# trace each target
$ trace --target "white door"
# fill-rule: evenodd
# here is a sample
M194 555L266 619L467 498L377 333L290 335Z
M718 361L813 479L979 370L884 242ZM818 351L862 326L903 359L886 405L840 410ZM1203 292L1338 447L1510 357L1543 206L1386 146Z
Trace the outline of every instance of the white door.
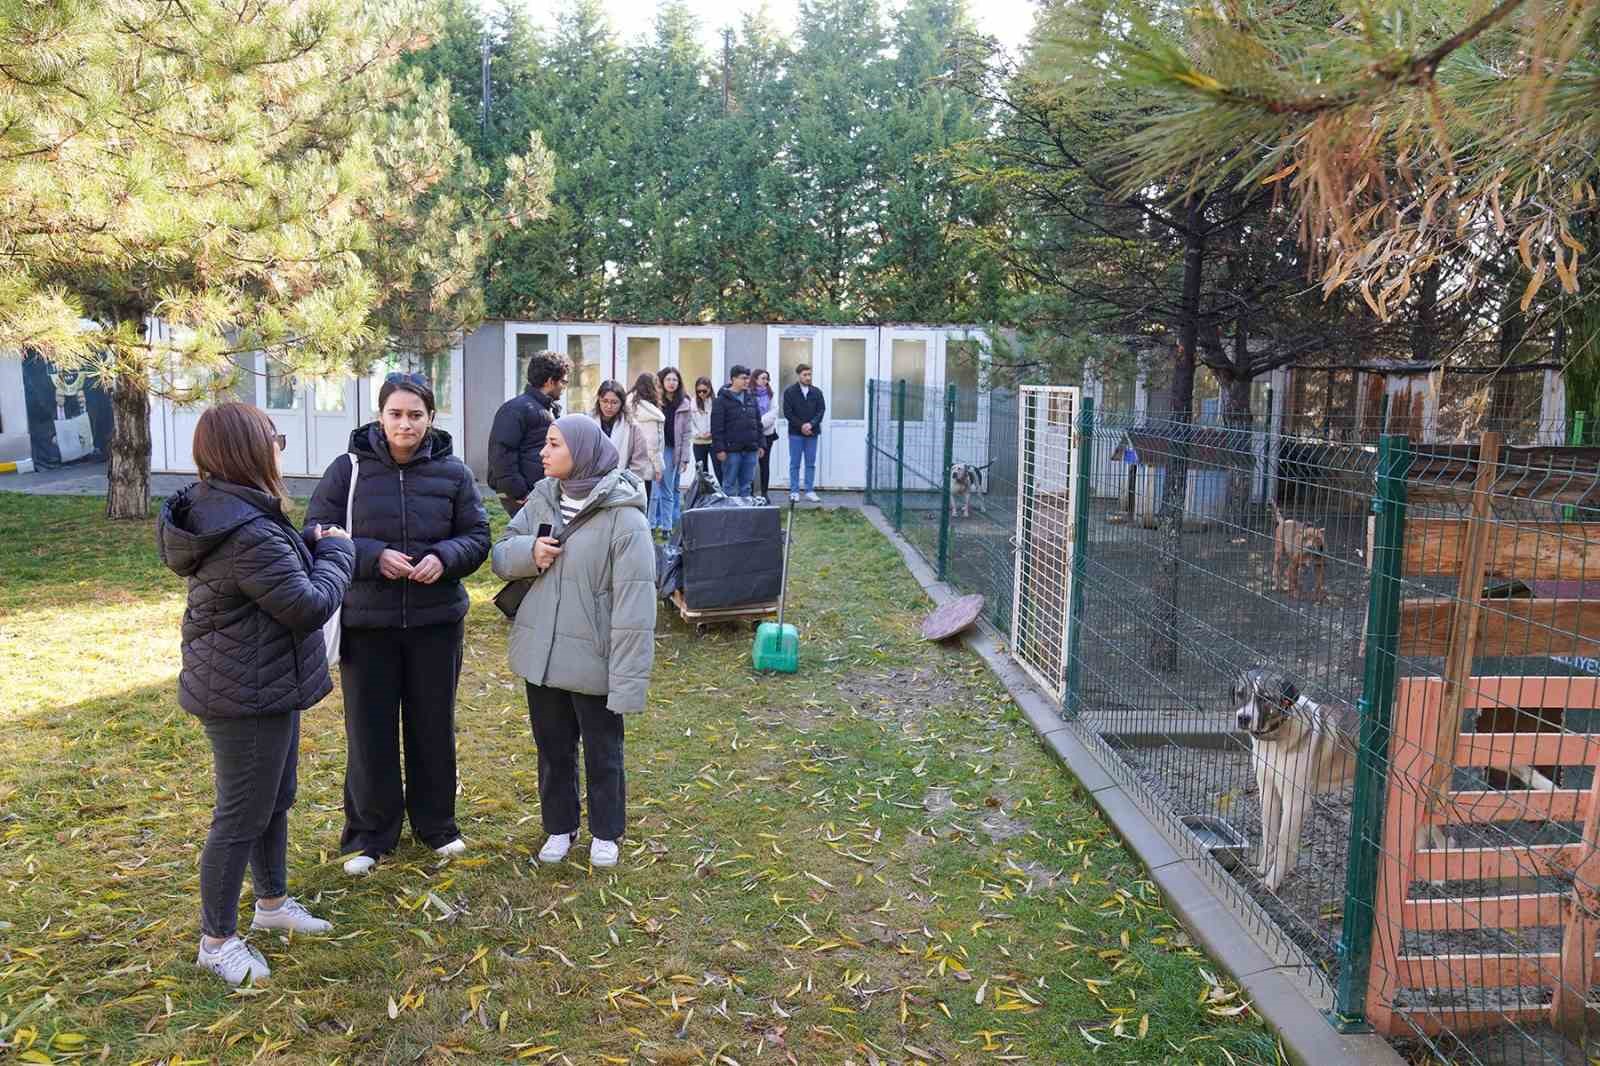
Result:
M337 382L315 383L306 388L306 402L309 412L309 451L308 468L311 475L320 477L336 458L349 452L352 432L360 424L355 413L359 410L356 379L350 378Z
M867 397L868 381L878 372L877 330L829 329L823 332L816 379L823 392L827 406L822 435L819 443L818 482L832 488L861 490L866 484Z
M298 476L322 472L310 467L309 420L307 410L308 390L302 388L294 376L286 371L279 362L264 355L258 355L256 362L256 403L271 419L278 433L284 436L286 443L280 458L281 472L287 476Z
M796 379L796 368L802 364L813 366L813 383L821 387L822 369L819 365L818 348L819 328L809 326L769 326L767 335L766 368L772 377L775 404L781 405L783 393ZM788 431L780 416L777 426L778 438L770 465L772 486L788 488L789 454ZM825 483L819 452L818 485Z
M210 376L207 372L190 367L180 366L169 378L170 399L165 405L168 414L167 429L169 469L175 472L193 473L198 470L193 454L193 436L200 417L209 404L202 399L210 394Z
M937 469L942 463L943 445L942 432L943 376L939 358L942 336L939 331L885 327L880 330L882 379L887 380L890 394L887 404L889 417L883 428L897 447L902 415L899 401L901 382L905 383L904 435L905 489L923 492L940 490L942 475Z

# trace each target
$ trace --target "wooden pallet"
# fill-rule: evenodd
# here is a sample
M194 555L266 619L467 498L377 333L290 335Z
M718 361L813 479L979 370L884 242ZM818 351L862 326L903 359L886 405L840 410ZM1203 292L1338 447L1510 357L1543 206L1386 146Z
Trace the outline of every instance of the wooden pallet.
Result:
M692 609L686 605L681 589L672 593L672 601L677 607L684 622L696 625L697 632L702 634L712 625L731 622L748 621L754 624L763 619L776 616L780 606L776 600L741 606L705 609Z

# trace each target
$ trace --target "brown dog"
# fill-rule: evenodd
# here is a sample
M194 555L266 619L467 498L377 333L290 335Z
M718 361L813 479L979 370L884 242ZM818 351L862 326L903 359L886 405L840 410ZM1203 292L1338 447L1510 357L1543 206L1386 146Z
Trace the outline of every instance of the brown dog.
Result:
M1325 598L1325 527L1316 527L1302 521L1284 518L1274 499L1271 503L1276 523L1274 535L1274 551L1272 569L1272 581L1279 591L1287 591L1297 599L1300 594L1299 577L1301 569L1308 561L1314 566L1316 582L1315 594L1318 599ZM1287 577L1287 588L1283 582Z

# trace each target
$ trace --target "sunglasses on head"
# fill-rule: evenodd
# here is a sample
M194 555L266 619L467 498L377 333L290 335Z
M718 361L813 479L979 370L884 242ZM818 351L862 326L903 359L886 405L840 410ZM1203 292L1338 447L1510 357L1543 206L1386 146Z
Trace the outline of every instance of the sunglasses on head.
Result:
M419 373L395 371L388 374L385 379L385 384L403 384L428 387L429 384L425 376Z

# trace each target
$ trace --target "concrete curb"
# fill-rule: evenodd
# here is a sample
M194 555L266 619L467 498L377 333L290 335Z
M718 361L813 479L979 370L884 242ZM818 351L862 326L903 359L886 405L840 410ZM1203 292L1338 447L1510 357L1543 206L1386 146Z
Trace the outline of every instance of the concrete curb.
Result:
M1404 1066L1404 1059L1382 1038L1375 1035L1347 1035L1336 1032L1315 1005L1305 997L1292 973L1258 944L1232 908L1216 895L1196 861L1182 855L1163 829L1152 820L1060 718L1054 705L1044 697L1011 659L997 633L987 627L968 632L963 641L1001 681L1047 747L1079 781L1111 828L1146 865L1167 906L1177 915L1196 942L1238 982L1257 1011L1280 1038L1292 1060L1304 1066ZM937 580L935 573L874 507L863 507L864 516L898 549L908 568L936 604L960 594Z

